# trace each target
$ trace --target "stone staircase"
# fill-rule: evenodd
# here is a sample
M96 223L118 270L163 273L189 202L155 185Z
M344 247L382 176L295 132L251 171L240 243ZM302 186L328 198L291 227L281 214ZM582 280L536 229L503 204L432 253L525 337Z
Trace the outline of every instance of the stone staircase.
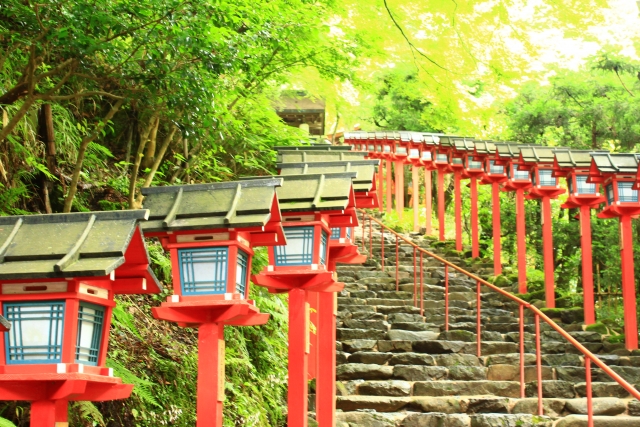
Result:
M526 309L525 342L525 398L520 398L518 305L493 291L482 288L482 357L476 357L476 283L460 273L449 270L449 331L444 331L444 267L435 260L424 257L424 315L414 306L413 249L407 245L401 246L399 259L400 285L396 292L395 239L385 232L385 270L380 269L380 232L375 230L371 257L364 266L338 266L338 276L347 285L338 298L337 352L337 427L519 427L542 426L572 427L587 426L584 359L579 351L541 320L542 380L544 416L538 416L537 381L533 316ZM592 368L595 427L640 427L640 403L598 368ZM626 351L623 345L606 343L600 333L584 331L580 323L560 325L632 384L640 383L640 353ZM414 243L464 268L470 262L451 250L454 242L443 243L414 234ZM469 270L485 278L492 273L492 264L469 265Z

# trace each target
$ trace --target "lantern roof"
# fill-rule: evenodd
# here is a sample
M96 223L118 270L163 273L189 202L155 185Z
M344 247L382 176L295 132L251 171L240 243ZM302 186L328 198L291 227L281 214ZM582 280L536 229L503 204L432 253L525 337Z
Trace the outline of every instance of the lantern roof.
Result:
M279 152L282 151L351 151L354 147L350 145L342 145L320 144L310 144L312 145L288 146L276 146L272 148Z
M439 141L440 134L427 133L423 133L422 136L423 137L423 141L426 145L430 145L432 146L436 145Z
M342 161L328 162L296 163L281 163L276 165L282 176L305 174L318 174L328 172L356 172L357 176L353 180L353 188L355 192L371 191L374 185L376 167L379 165L379 160L373 160Z
M368 132L364 131L353 131L349 132L345 132L344 134L344 138L347 139L355 139L357 140L368 139Z
M602 153L607 153L604 151L582 150L578 150L566 148L554 148L555 164L558 168L589 168L591 164L592 159L590 154L595 152Z
M475 144L473 140L465 138L457 138L453 140L453 142L454 146L457 151L473 151L475 146Z
M422 133L418 132L411 132L411 138L412 142L419 143L423 142L425 141L425 137Z
M156 278L148 268L149 260L139 227L139 222L148 218L149 210L128 210L99 212L14 216L0 217L0 280L88 277L108 276L120 267L119 271L127 270L132 265L146 265L145 271L140 276L154 282L148 284L148 288L158 289Z
M317 162L334 161L357 160L363 160L368 156L368 152L356 151L305 151L301 150L297 151L293 150L289 150L285 151L279 151L277 157L277 163L294 163Z
M439 142L440 146L445 147L455 147L455 143L454 140L459 139L465 139L465 137L460 136L446 135L442 135L440 136L439 137Z
M263 227L271 221L279 221L279 212L277 211L276 188L282 186L282 179L277 177L262 177L249 181L238 181L188 185L143 188L142 193L145 197L144 206L151 211L149 221L141 225L145 232L167 232L205 229Z
M411 132L407 131L401 131L400 133L399 131L400 139L403 142L410 142L412 141L412 137Z
M636 174L637 172L640 154L624 153L619 153L613 154L606 152L593 152L589 154L592 158L591 169L594 170L594 166L600 174L613 173L615 174L620 173L629 173Z
M524 147L529 147L529 145L520 144L516 143L495 143L496 153L499 158L515 159L519 158L521 149Z
M525 164L534 163L553 163L555 156L555 147L543 146L523 146L520 150L520 158Z
M480 155L494 155L496 151L495 143L493 141L481 140L474 140L474 146L475 152Z
M357 172L334 172L334 173L287 175L278 176L282 181L282 186L276 190L281 212L303 212L329 210L344 210L349 207L350 202L354 202L352 180L357 177ZM247 183L263 177L242 177Z

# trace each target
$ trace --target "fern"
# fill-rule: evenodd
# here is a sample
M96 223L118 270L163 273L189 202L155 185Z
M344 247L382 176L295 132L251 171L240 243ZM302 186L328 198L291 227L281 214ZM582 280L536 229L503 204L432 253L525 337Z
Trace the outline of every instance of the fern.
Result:
M144 402L150 404L159 408L163 408L154 396L152 390L154 383L138 377L124 366L112 359L107 358L106 365L114 370L114 376L121 377L124 383L135 385L134 386L133 393Z
M77 411L76 414L84 420L90 421L95 426L96 424L102 427L106 427L104 419L102 415L92 402L86 401L79 401L73 403L73 409ZM1 423L0 427L4 427Z
M112 322L112 326L123 329L129 332L141 340L143 339L137 328L135 324L133 315L126 310L123 304L119 301L117 305L113 308L112 315L113 317Z

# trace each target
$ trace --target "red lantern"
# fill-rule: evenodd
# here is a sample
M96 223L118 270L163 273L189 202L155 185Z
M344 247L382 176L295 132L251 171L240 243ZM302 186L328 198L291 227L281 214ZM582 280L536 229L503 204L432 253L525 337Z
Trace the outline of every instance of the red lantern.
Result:
M160 291L157 280L149 268L149 260L138 222L147 218L147 210L0 217L0 299L3 315L13 327L0 335L0 390L0 400L31 400L31 425L49 427L67 422L68 401L100 401L128 398L134 385L123 384L120 378L113 377L113 371L105 366L112 310L116 304L113 297L117 294L156 293Z
M283 182L279 177L250 181L148 188L143 189L145 204L151 211L151 219L144 226L146 236L159 238L163 246L171 255L174 293L161 306L153 309L154 317L173 322L183 327L193 327L198 329L197 427L221 427L224 396L224 326L252 326L266 323L270 315L261 313L249 298L249 277L254 247L282 244L285 240L275 190Z
M336 281L335 273L329 269L329 241L332 227L356 227L357 221L352 181L356 176L355 172L305 175L283 175L283 186L277 190L283 217L283 224L287 241L287 246L271 248L269 252L269 266L253 279L254 283L266 287L272 292L289 292L289 352L288 425L307 427L308 392L307 388L309 343L309 292L319 292L318 337L335 334L335 292L341 291L345 285ZM317 391L324 397L319 403L322 409L318 408L319 422L324 425L334 425L335 401L335 340L331 339L330 345L325 341L319 342L318 354Z
M620 222L620 234L622 289L624 308L625 342L626 348L630 350L638 350L638 336L636 306L636 296L633 253L633 234L631 218L640 215L640 202L638 198L638 191L634 189L638 166L638 158L636 154L625 154L591 153L592 160L586 182L592 184L602 184L605 190L606 207L598 214L599 218L613 218L618 217Z

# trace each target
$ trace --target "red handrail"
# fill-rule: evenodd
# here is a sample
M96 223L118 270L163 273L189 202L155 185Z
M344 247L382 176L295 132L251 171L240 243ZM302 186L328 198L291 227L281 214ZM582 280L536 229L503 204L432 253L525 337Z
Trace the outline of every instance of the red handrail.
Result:
M381 243L381 253L384 254L384 230L395 236L396 248L396 291L399 283L398 262L399 245L401 241L414 248L414 267L416 263L416 252L420 252L420 292L420 300L421 316L423 312L423 256L425 255L444 264L445 272L445 331L449 326L449 315L448 311L449 291L449 267L476 281L477 321L477 355L481 356L481 285L494 291L519 304L520 342L520 393L523 398L525 393L524 362L524 308L528 309L534 314L536 334L536 361L538 397L538 413L543 416L541 351L540 340L540 319L543 320L584 355L586 372L586 387L588 418L588 425L593 426L592 390L590 369L592 363L601 369L636 399L640 400L640 392L620 376L550 318L536 307L508 292L450 262L420 247L404 236L396 232L365 211L359 210L365 219L369 219L369 247L372 248L372 221L380 226L382 238ZM414 281L414 306L416 298L416 286Z

